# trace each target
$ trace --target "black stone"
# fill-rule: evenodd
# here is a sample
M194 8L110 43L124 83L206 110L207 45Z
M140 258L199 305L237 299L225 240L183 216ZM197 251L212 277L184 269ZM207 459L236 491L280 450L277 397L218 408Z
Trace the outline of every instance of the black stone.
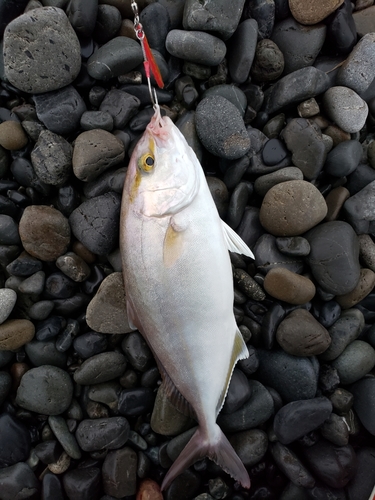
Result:
M42 262L39 260L33 257L26 252L22 252L17 259L13 260L11 263L6 266L7 271L12 275L23 277L30 276L36 272L42 270Z
M271 166L275 165L279 163L287 157L288 151L283 142L278 139L274 138L267 141L262 151L262 158L264 163Z
M255 257L255 263L259 272L266 274L271 268L278 267L281 265L294 272L301 273L303 269L303 260L299 257L294 257L288 256L280 252L279 251L276 244L276 237L269 234L264 234L258 238L257 242L253 248L253 252ZM241 235L240 230L239 233Z
M78 469L70 470L64 474L62 479L65 492L69 498L80 498L80 500L99 500L101 492L100 488L101 478L101 470L98 466Z
M266 349L270 349L273 347L276 336L276 332L279 325L284 318L286 314L285 310L278 302L274 302L264 315L261 325L261 331L263 342L263 344Z
M45 341L53 338L57 336L60 332L66 325L66 320L61 316L51 316L44 321L39 321L36 327L36 339L40 341Z
M11 171L14 177L18 184L27 187L32 187L42 194L47 195L50 193L50 186L49 186L41 181L36 174L34 169L30 161L25 158L20 157L13 160L11 164ZM8 189L13 190L13 188L11 187Z
M79 204L79 195L76 189L72 185L68 185L59 188L57 193L56 202L56 208L60 211L68 218L72 212Z
M81 288L83 292L89 295L96 293L101 283L107 275L101 266L95 265L94 264L91 268L90 276L82 283Z
M304 487L305 488L312 488L315 484L315 479L303 464L295 453L290 449L279 442L271 443L270 450L272 455L277 465L281 470L295 485Z
M0 469L0 475L1 495L3 500L28 499L34 499L38 498L39 489L40 489L39 481L30 467L24 462L19 462L14 465Z
M146 6L142 11L140 15L140 20L147 38L149 44L151 48L156 50L165 56L166 55L165 42L167 35L170 30L170 20L168 12L164 5L157 3L153 3Z
M94 419L84 419L79 424L75 435L80 446L84 451L89 452L121 448L125 444L129 437L130 427L126 418L118 416L120 417L114 417Z
M80 120L82 115L86 110L86 106L82 97L73 86L70 85L62 89L42 94L38 94L33 96L36 108L38 119L51 131L58 134L65 135L73 132L79 128Z
M375 466L375 448L366 446L357 450L357 456L358 468L356 474L347 487L348 500L367 500L370 496L374 486Z
M336 10L332 16L328 25L328 32L327 30L328 37L337 51L343 54L348 54L353 48L357 41L357 32L355 23L352 14L352 6L350 0L345 0L343 4L338 8Z
M44 290L44 299L63 299L72 297L75 293L77 289L77 284L67 276L61 272L57 271L52 273L46 278Z
M109 131L113 131L113 118L108 112L104 111L85 111L82 116L80 122L82 129L86 130L101 129Z
M271 38L270 37L273 31L275 19L275 3L267 0L254 0L248 4L248 12L251 17L257 21L258 25L258 35L259 39Z
M116 128L122 129L137 112L140 105L139 99L133 95L118 89L112 89L107 93L100 106L99 110L107 112L112 116L115 129Z
M122 20L120 11L118 10L116 6L105 4L100 4L97 8L97 12L96 21L93 33L94 40L100 44L104 44L111 40L116 34L121 26L121 22Z
M358 166L362 156L362 147L360 142L355 140L351 140L347 141L340 142L335 148L333 148L327 156L327 158L324 167L325 172L333 176L342 177L350 175Z
M253 19L247 19L240 24L228 43L228 67L231 77L234 82L239 84L243 83L247 80L254 57L256 46L258 33L257 24Z
M122 90L138 98L142 106L144 106L152 104L149 92L148 85L139 85L125 84L118 87ZM169 91L160 89L156 89L157 97L159 104L166 104L170 102L173 98L173 93Z
M74 340L73 345L74 349L81 358L86 359L94 355L105 351L108 345L107 336L103 334L96 332L88 332L79 336Z
M88 3L83 0L71 0L68 5L67 12L68 17L71 24L79 36L90 37L94 29L97 15L98 7L97 1L90 2Z
M253 191L253 185L248 182L240 182L235 188L230 198L226 219L227 224L234 229L238 227L241 221L245 208L248 203L249 198Z
M153 357L150 349L141 335L137 332L131 332L126 336L121 345L124 352L129 362L134 369L144 372L148 369L150 365L153 360Z
M54 302L55 306L54 307L54 312L59 315L64 316L71 317L75 315L80 312L83 308L87 307L87 306L91 299L92 298L82 292L78 292L78 293L69 298L61 299L55 299Z
M136 388L134 389L126 389L122 391L119 397L118 407L118 411L124 416L131 417L141 415L148 412L152 410L155 400L156 394L153 389L149 388Z
M64 495L62 486L59 477L52 473L48 472L43 476L42 485L42 500L64 500Z
M35 446L35 453L40 460L45 464L53 463L57 461L61 455L63 451L62 447L57 440L53 439L41 442Z
M246 375L240 370L235 368L233 372L231 380L229 386L228 391L221 413L224 414L229 414L234 412L240 408L251 396L251 390Z
M256 349L252 346L248 344L248 346L247 344L249 354L248 358L239 361L238 364L239 368L247 375L251 375L256 372L259 366L259 360L258 358Z
M29 456L31 445L31 439L29 431L22 422L9 414L4 413L0 415L0 468L8 467L20 462L25 461Z

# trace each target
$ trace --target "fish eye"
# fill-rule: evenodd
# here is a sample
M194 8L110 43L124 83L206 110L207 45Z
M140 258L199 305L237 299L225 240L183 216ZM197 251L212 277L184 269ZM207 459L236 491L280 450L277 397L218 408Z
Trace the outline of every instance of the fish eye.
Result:
M154 157L149 153L147 153L141 157L138 164L139 164L139 168L146 172L147 172L151 171L153 167L155 162Z

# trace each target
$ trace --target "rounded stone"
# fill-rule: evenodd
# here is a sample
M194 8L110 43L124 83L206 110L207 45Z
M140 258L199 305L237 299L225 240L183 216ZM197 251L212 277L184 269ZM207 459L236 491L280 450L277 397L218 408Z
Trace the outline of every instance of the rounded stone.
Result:
M327 330L313 317L311 313L304 309L295 309L283 319L277 329L276 336L278 342L283 349L290 354L297 356L314 356L322 353L330 346L331 339Z
M59 257L56 261L56 266L67 276L76 282L81 282L85 280L89 277L90 273L90 268L86 262L80 257L73 252L69 252Z
M315 287L312 281L306 277L300 275L282 267L278 267L270 270L266 276L263 284L264 288L271 296L283 301L296 305L308 302L315 296Z
M375 365L375 350L368 343L361 340L355 340L350 344L349 344L341 354L332 362L332 366L337 370L340 380L342 384L350 384L358 381L373 369Z
M128 440L130 427L128 421L123 417L119 416L115 417L92 419L85 419L80 422L77 428L75 435L79 445L83 451L88 452L121 448L126 442Z
M344 132L353 133L359 132L365 124L368 114L368 105L355 91L347 87L341 86L334 86L327 90L323 96L323 103L327 114L330 119L335 122L337 126L341 128Z
M0 123L0 146L7 150L18 150L23 148L28 144L28 139L26 134L21 124L17 121L7 120Z
M69 84L77 77L81 67L80 45L76 34L63 10L51 6L32 10L18 17L9 23L4 33L4 60L5 74L10 83L24 92L35 93L47 92L61 88Z
M96 355L84 361L80 367L74 372L74 379L77 384L84 385L89 385L101 383L109 381L119 377L124 373L126 366L126 359L124 355L120 353L112 351L108 351Z
M35 171L40 180L46 184L52 185L60 187L67 182L71 174L72 154L72 147L64 138L48 130L42 130L39 135L38 140L31 154L31 160Z
M328 174L340 177L346 176L353 172L357 167L362 157L362 147L360 142L355 140L351 140L347 141L343 141L330 151L325 162L324 169Z
M315 24L321 21L331 14L345 1L343 0L317 0L311 3L307 3L303 0L289 0L289 7L293 16L296 20L302 24L311 25Z
M112 273L103 280L96 294L87 307L86 316L87 323L95 332L118 334L128 333L134 330L129 324L126 307L124 287L122 273L118 272Z
M0 326L0 350L16 350L18 349L32 340L35 334L35 329L34 324L30 321L26 319L10 319L3 322Z
M77 178L83 181L88 182L94 180L104 171L118 164L124 159L125 151L124 144L110 132L100 129L95 129L81 133L75 141L72 160L74 173Z
M226 52L226 47L224 42L218 38L208 33L199 31L188 31L175 29L170 31L167 36L165 44L167 51L173 56L198 64L210 66L216 66L221 63L225 56Z
M369 377L358 381L354 384L350 388L354 398L354 409L364 427L373 435L375 435L375 378Z
M267 82L275 80L283 74L284 66L284 55L275 42L269 39L264 39L259 41L256 48L254 60L251 69L251 75L256 81L263 82Z
M293 180L274 185L266 194L262 203L259 216L261 224L272 234L279 236L294 236L299 235L310 229L323 220L327 212L327 207L324 198L315 186L308 182L303 180Z
M228 45L228 68L233 82L240 84L245 82L249 75L250 70L252 66L255 52L258 33L258 26L255 19L247 19L239 24Z
M19 224L20 237L25 250L31 255L43 261L53 261L61 255L65 253L70 243L70 228L68 220L63 216L61 212L49 206L43 205L32 205L25 208Z
M122 449L108 452L102 467L102 479L104 492L111 498L122 498L135 495L137 491L137 454L131 447L123 447ZM157 500L160 496L152 496L151 498ZM127 474L123 474L125 470Z
M28 370L23 376L17 392L16 403L23 408L27 410L46 415L58 415L67 410L71 403L73 392L73 384L70 377L67 372L57 367L48 365L44 365L39 367Z
M274 420L273 429L278 440L283 444L288 444L300 438L319 427L329 418L332 412L332 404L328 398L324 397L291 402L282 407L276 414Z
M13 500L19 498L25 497L25 492L27 492L28 498L37 497L40 490L40 484L33 471L27 463L23 462L19 462L11 466L0 469L0 482L2 490L1 492L3 500Z
M354 306L358 303L362 301L373 289L375 285L375 274L371 269L362 268L360 271L360 277L358 283L354 289L349 293L344 295L336 296L336 301L338 302L342 309L346 309L350 308Z
M359 245L357 236L351 226L347 223L343 221L332 221L321 224L308 232L305 236L309 242L311 250L307 258L308 263L315 279L323 290L334 295L342 295L351 292L357 285L360 277L359 252Z
M202 99L198 105L196 111L196 127L198 135L203 144L208 151L217 156L227 159L236 159L242 157L250 148L250 139L246 131L242 116L236 107L224 97L218 95Z
M259 176L255 181L254 186L255 191L261 196L265 196L268 190L279 183L294 180L303 180L303 174L301 170L296 167L293 166L289 167L282 168L271 173Z
M22 422L11 415L7 413L2 413L0 416L0 468L8 467L13 465L18 462L23 462L27 460L30 452L31 442L29 430Z
M150 424L153 431L159 434L167 436L173 436L178 435L185 431L194 425L194 421L190 417L186 416L177 410L170 401L167 395L164 384L159 387L156 397L154 407L152 412Z
M0 325L2 325L9 316L13 309L16 303L17 297L17 293L13 290L9 288L0 288Z
M243 463L247 467L251 467L261 461L267 451L268 445L268 439L267 435L264 431L257 429L251 429L234 434L230 439L231 444Z

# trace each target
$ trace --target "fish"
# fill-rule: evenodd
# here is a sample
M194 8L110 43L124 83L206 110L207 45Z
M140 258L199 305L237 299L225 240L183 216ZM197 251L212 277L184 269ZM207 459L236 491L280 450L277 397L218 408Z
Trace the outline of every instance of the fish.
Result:
M175 477L198 460L208 457L228 473L245 488L250 488L250 479L247 470L217 423L216 419L224 403L233 371L237 361L248 357L248 350L236 323L233 311L233 278L229 250L253 258L252 252L239 236L220 218L208 186L202 166L182 134L169 117L161 116L160 109L156 104L154 114L134 149L129 162L123 190L120 220L120 249L129 323L143 335L156 360L167 395L174 406L183 413L194 417L198 423L197 430L168 471L162 483L162 490L166 489Z

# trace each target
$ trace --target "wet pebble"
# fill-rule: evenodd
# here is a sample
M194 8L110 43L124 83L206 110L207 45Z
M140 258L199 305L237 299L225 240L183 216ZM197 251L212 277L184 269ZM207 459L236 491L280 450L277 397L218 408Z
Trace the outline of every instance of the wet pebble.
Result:
M246 376L242 371L235 368L233 372L232 376L222 410L220 411L224 414L230 414L236 411L243 406L243 405L251 396L251 387L250 387Z
M106 350L108 342L106 336L100 333L96 332L87 332L74 339L73 346L78 355L83 359L89 358Z
M121 498L125 496L134 495L136 492L137 470L137 455L135 451L129 447L123 447L122 449L109 452L106 457L102 466L103 486L105 493L115 498ZM126 474L122 473L126 469Z
M88 467L86 468L78 468L73 470L69 470L62 478L64 489L69 499L72 500L79 495L82 500L99 500L99 496L100 492L99 488L101 480L101 471L99 467Z
M110 351L97 354L84 361L80 367L75 371L74 376L75 382L81 385L91 385L109 381L121 376L124 372L126 367L126 358L121 353Z
M77 428L75 435L79 445L82 450L88 452L121 448L127 441L129 436L129 423L124 417L118 416L120 417L115 417L92 419L85 419L80 422Z
M268 174L261 175L255 180L254 187L255 191L261 196L265 196L268 191L274 186L282 182L294 180L303 180L303 173L299 168L295 167L285 167Z
M127 417L131 417L141 415L150 411L151 411L154 405L155 397L156 396L152 388L141 387L140 388L130 389L124 389L121 393L119 397L118 405L118 409L121 414Z
M0 467L5 468L13 465L17 463L26 461L29 455L31 447L31 441L30 434L26 426L21 421L7 413L1 413L0 418Z
M2 487L2 497L6 500L13 500L20 496L26 498L31 498L34 496L38 495L40 489L40 485L38 480L31 468L24 462L19 462L11 466L0 469L0 483ZM25 490L27 496L25 497Z
M73 391L73 385L70 376L63 370L55 366L42 365L42 366L31 369L24 374L17 392L17 396L16 401L19 406L28 410L47 415L57 415L63 413L69 406L71 402Z

